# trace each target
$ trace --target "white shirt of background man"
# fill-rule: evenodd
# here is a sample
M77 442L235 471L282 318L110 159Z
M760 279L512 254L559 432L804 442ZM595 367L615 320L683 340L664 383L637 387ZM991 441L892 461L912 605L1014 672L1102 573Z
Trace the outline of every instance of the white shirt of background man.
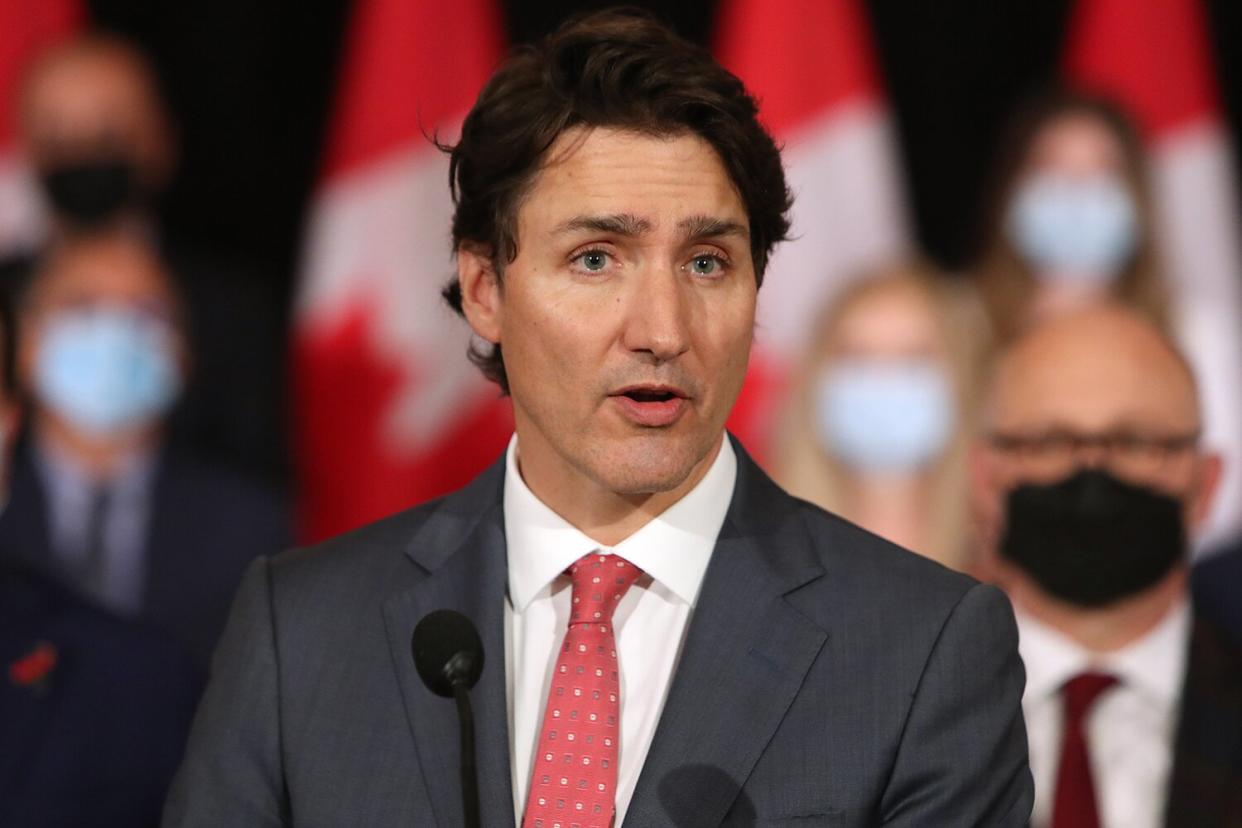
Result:
M1063 634L1018 611L1019 648L1028 676L1023 702L1036 795L1031 824L1034 828L1046 827L1051 819L1063 726L1062 685L1077 674L1090 670L1114 674L1120 682L1105 692L1087 714L1086 731L1091 769L1102 828L1158 828L1163 822L1191 630L1191 611L1184 600L1146 635L1116 652L1093 655Z

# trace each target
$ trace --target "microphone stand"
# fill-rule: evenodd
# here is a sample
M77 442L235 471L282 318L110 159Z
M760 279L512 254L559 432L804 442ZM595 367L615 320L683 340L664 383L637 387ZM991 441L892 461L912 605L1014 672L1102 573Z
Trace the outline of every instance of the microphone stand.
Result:
M453 681L453 694L459 718L461 755L460 770L465 828L480 828L479 800L473 715L466 684L463 680Z
M423 617L416 626L411 639L411 650L416 669L427 688L437 696L454 698L459 724L461 794L465 828L481 828L474 720L469 691L479 679L483 670L484 656L482 642L472 622L460 613L446 609L434 611Z

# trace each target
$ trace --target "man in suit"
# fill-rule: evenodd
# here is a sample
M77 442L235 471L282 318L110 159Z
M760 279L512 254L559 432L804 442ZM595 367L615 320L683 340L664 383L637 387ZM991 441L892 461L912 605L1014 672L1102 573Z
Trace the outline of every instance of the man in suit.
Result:
M191 366L181 327L181 306L163 266L144 244L124 234L107 233L64 242L45 262L19 302L18 376L30 410L14 456L8 507L0 517L0 554L50 575L89 601L122 616L142 619L178 639L204 668L222 628L231 598L246 565L257 555L279 552L288 545L287 515L280 500L261 485L180 455L166 446L166 417Z
M990 390L985 439L976 456L975 479L992 569L1014 602L1028 679L1024 703L1036 791L1033 826L1242 826L1242 655L1220 630L1192 610L1188 588L1190 536L1207 516L1220 470L1219 459L1199 445L1200 417L1194 379L1183 357L1155 326L1125 309L1105 305L1037 326L1000 356Z
M202 687L202 675L182 649L163 635L85 604L62 587L28 569L0 560L0 734L0 825L76 828L157 825L166 790L181 756L192 713ZM13 327L7 304L0 300L0 433L7 434L14 419L12 371ZM8 441L0 436L0 484L7 484Z
M1032 796L1019 703L1023 681L1010 609L1000 593L902 550L780 491L723 431L746 370L759 283L772 246L787 233L789 199L776 147L756 119L755 101L705 53L641 15L605 13L568 24L537 47L517 52L485 86L452 153L458 277L445 293L479 337L472 358L512 397L517 433L504 458L458 493L320 546L254 565L240 590L165 816L165 825L461 825L463 816L453 704L423 687L410 656L410 632L428 612L447 607L468 616L481 632L486 662L473 690L482 821L487 826L820 825L1024 825Z

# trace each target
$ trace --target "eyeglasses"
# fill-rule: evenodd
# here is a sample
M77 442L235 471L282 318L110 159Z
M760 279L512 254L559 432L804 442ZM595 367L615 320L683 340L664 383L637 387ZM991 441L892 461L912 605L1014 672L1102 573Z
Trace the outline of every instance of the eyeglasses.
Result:
M1066 430L1051 430L1042 433L1026 434L993 433L990 437L991 445L1025 465L1034 474L1051 477L1068 474L1089 456L1123 477L1145 478L1166 472L1174 461L1184 458L1198 443L1198 432L1171 435L1146 434L1123 430L1100 433L1083 433Z

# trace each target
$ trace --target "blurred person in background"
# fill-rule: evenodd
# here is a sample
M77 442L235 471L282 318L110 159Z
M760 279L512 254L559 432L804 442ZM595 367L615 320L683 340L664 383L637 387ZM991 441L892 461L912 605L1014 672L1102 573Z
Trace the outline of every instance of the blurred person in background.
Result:
M202 674L179 646L161 634L91 606L36 571L3 558L0 562L0 753L0 825L81 828L157 825L164 795L183 750L186 733L202 684ZM13 324L7 303L0 299L0 422L10 435L17 415L13 382ZM7 481L8 440L0 441L0 480Z
M269 489L237 474L199 463L166 444L167 417L190 371L191 359L183 329L182 305L163 263L144 243L126 234L99 234L62 242L44 259L19 304L18 379L28 403L27 424L16 448L9 507L0 518L0 549L47 572L89 600L118 614L143 619L177 638L201 665L208 659L245 566L256 556L278 552L290 542L284 504Z
M1032 825L1042 826L1218 826L1242 824L1242 655L1215 626L1193 613L1188 590L1189 542L1207 516L1220 473L1220 459L1199 447L1200 417L1195 380L1184 358L1154 323L1117 303L1062 314L1022 335L998 359L984 410L985 437L971 459L991 575L1009 593L1016 611L1027 681L1023 704L1037 793Z
M170 182L177 162L173 128L161 102L155 72L138 51L121 39L91 33L65 42L44 52L27 71L19 90L17 120L22 149L40 182L52 218L51 243L101 229L126 229L136 233L155 233L153 207Z
M921 264L888 268L855 282L830 303L799 371L775 440L774 477L791 493L841 515L886 538L957 569L967 569L967 495L965 455L976 402L978 374L987 344L987 319L973 293Z
M1192 274L1183 274L1181 283L1171 279L1160 248L1154 212L1168 206L1153 202L1149 164L1135 125L1117 105L1101 97L1062 91L1040 97L1019 112L1001 146L982 238L982 256L973 270L1000 342L1008 342L1041 319L1104 300L1121 302L1173 334L1194 367L1203 393L1204 437L1214 451L1229 459L1222 485L1223 495L1196 540L1197 552L1227 542L1242 532L1242 503L1235 494L1242 479L1235 465L1242 463L1242 413L1237 364L1241 357L1232 334L1242 322L1238 310L1225 299L1205 302Z
M169 420L170 439L214 459L278 479L283 469L284 450L280 425L281 360L284 346L279 329L279 302L269 281L218 249L209 250L169 231L159 218L160 201L176 172L178 153L175 131L161 97L155 69L133 45L114 35L86 32L52 47L36 58L23 75L16 102L18 148L34 170L50 213L50 234L41 250L0 263L0 288L15 297L36 268L38 258L83 235L104 232L128 235L151 244L168 261L186 300L186 330L196 357L196 371Z
M993 182L992 203L983 228L983 250L975 275L999 340L1007 343L1038 319L1107 298L1123 302L1162 326L1169 325L1169 296L1161 278L1153 234L1153 220L1144 154L1137 131L1124 113L1105 99L1062 91L1039 99L1019 113L1002 145Z

